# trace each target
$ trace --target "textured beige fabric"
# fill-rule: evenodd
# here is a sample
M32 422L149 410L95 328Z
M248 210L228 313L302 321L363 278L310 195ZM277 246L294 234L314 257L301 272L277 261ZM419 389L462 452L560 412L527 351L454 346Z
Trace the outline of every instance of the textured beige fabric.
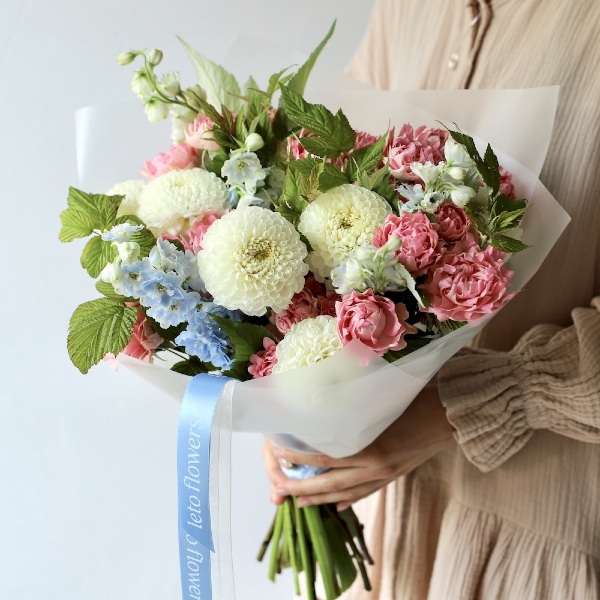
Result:
M600 300L589 303L600 290L600 2L551 0L381 0L376 3L367 34L348 70L356 77L381 88L516 88L561 84L559 106L552 144L540 178L572 217L572 223L531 283L485 328L476 345L450 361L440 374L440 389L459 443L358 505L377 563L371 573L377 590L367 595L359 582L343 597L348 600L514 600L599 599L600 591Z

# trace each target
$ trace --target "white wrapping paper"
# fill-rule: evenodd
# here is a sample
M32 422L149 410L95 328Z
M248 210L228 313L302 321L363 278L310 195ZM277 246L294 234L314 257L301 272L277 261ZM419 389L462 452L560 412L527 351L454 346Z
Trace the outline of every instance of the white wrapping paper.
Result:
M329 359L303 369L227 386L231 394L233 431L265 432L277 443L305 451L320 452L339 457L355 453L370 443L401 414L445 362L474 337L491 317L487 317L464 327L391 364L357 342L351 343ZM334 76L317 66L312 80L323 84L322 89L308 88L306 96L309 101L322 103L332 110L343 109L354 128L382 135L392 126L400 127L403 123L456 126L473 136L483 150L483 140L492 144L501 164L511 172L520 197L528 197L531 203L523 222L525 242L533 247L512 257L509 267L516 272L511 283L512 292L521 289L537 270L568 223L569 217L537 179L550 142L558 93L557 87L521 90L417 91L386 92L367 90L341 74ZM117 146L121 157L127 157L128 164L142 165L144 160L153 156L160 133L164 150L169 142L164 130L149 133L152 126L139 117L129 118L133 109L128 106L91 107L78 112L78 153L82 188L99 193L119 180L136 177L136 173L123 174L123 160L116 160L112 153ZM120 361L176 401L181 400L189 378L157 366L120 356ZM270 71L278 70L282 64L298 64L298 57L280 52L254 41L253 51L277 62ZM245 62L238 53L249 47L242 42L227 62L241 66Z

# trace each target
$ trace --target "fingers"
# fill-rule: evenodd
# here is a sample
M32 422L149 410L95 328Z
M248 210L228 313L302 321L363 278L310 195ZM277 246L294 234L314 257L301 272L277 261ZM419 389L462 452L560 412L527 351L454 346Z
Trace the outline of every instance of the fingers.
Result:
M310 478L299 480L288 479L275 486L275 492L282 496L291 495L306 498L320 499L311 503L334 502L345 500L354 500L355 496L351 490L366 484L374 484L376 488L380 486L382 481L388 481L396 475L388 469L341 468Z

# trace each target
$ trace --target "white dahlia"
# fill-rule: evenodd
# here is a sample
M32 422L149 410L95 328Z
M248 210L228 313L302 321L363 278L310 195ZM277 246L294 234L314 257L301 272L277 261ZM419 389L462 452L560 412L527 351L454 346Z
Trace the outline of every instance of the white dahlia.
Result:
M198 254L199 272L207 290L214 297L214 302L231 310L239 309L248 315L258 316L264 314L269 306L277 313L287 308L293 295L303 289L308 266L304 261L307 250L294 226L279 214L258 206L248 206L228 213L211 225L202 240L202 249Z
M127 181L120 182L111 187L105 194L109 196L114 195L122 195L124 198L118 208L117 216L130 215L136 215L140 194L146 183L144 180L125 180Z
M331 271L351 255L356 247L371 243L373 230L384 222L386 216L391 212L391 208L383 198L374 192L352 184L346 184L331 189L315 198L302 213L297 229L306 236L313 249L309 261L314 272L323 278L328 277Z
M329 357L342 348L342 344L337 331L337 318L330 316L322 315L315 318L307 318L295 324L276 347L277 362L273 369L272 373L279 373L308 366Z
M227 189L225 183L213 173L199 168L174 170L159 176L149 181L142 191L139 200L137 215L156 236L166 233L176 235L187 230L191 221L208 214L214 214L220 216L224 211L224 203L227 197Z

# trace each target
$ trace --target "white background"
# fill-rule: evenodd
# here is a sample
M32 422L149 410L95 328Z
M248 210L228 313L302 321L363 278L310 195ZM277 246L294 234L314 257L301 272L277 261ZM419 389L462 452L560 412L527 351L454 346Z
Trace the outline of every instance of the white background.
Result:
M175 38L178 34L205 55L220 62L239 33L265 39L308 53L323 36L334 18L338 18L338 29L321 60L340 70L348 62L364 31L372 2L258 0L243 2L105 0L101 2L66 0L0 0L0 141L2 145L0 192L3 238L0 277L1 352L0 443L0 599L15 600L175 600L179 597L175 473L175 443L178 409L123 369L115 374L102 364L84 377L69 363L65 343L68 320L75 306L96 296L92 282L77 263L82 245L58 243L59 212L64 209L68 186L76 183L74 111L82 106L131 100L129 81L133 68L117 66L115 56L128 48L157 47L165 51L164 69L180 70L184 84L193 83L193 72ZM239 600L291 597L290 581L284 578L275 586L266 579L266 567L253 559L273 512L259 454L260 438L241 434L234 436L233 507L234 567Z

